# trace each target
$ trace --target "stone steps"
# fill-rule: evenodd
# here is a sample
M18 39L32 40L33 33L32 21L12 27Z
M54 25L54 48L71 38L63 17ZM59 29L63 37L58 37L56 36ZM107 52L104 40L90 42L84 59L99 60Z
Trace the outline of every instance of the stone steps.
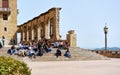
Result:
M53 48L51 53L47 53L42 56L38 56L34 59L35 58L30 59L29 57L22 57L15 55L11 55L7 54L7 49L8 51L9 47L5 48L0 49L0 55L5 56L11 57L22 61L72 61L87 60L104 60L108 59L108 58L101 55L95 53L88 50L77 47L70 47L70 51L72 58L68 58L70 59L64 57L64 54L66 50L61 50L62 52L62 56L61 56L58 58L57 59L55 55L54 55L57 49L58 48Z
M71 46L70 51L74 51L74 54L78 54L77 57L81 57L81 56L88 60L104 60L108 59L108 58L101 55L97 54L94 52L90 51L86 49L78 48L80 47L76 48L72 48Z

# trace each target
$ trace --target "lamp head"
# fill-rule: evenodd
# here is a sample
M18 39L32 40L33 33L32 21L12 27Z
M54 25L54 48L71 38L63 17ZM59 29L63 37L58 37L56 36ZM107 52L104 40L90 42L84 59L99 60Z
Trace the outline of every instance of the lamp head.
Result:
M108 32L108 28L105 24L104 31L104 33L107 34Z

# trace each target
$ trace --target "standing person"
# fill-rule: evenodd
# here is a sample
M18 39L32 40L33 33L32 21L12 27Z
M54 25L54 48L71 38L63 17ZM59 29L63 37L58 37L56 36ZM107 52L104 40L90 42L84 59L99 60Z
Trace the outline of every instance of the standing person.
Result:
M3 34L2 38L2 42L4 47L5 38Z
M0 48L2 48L2 41L0 39Z

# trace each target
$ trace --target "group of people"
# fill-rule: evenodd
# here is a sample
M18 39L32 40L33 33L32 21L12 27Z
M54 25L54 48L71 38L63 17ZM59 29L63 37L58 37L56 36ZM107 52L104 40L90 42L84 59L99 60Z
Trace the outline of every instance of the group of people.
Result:
M12 55L12 54L16 54L20 56L29 56L31 59L32 57L36 58L36 56L42 56L47 53L50 53L52 51L52 47L55 48L57 48L55 54L55 55L57 58L62 55L61 49L67 49L67 50L64 55L66 57L70 58L71 57L69 49L69 47L68 43L64 43L61 41L57 41L52 44L51 44L49 40L45 39L44 40L40 40L37 42L33 41L32 43L24 43L20 42L18 45L18 48L15 48L14 44L11 48L11 49L8 50L8 53Z
M66 51L64 54L65 57L70 58L71 58L71 55L68 47ZM62 53L59 47L58 49L57 49L55 54L57 58L62 55Z

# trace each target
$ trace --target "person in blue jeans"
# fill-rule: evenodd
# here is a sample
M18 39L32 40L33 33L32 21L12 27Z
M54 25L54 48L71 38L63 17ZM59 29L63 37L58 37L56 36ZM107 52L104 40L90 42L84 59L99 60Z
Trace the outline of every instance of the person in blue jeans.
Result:
M36 55L34 50L32 49L30 49L29 56L31 59L33 55L35 59L36 57Z
M15 53L16 49L14 45L12 45L10 49L8 49L7 53L11 55Z
M70 58L71 58L71 55L68 47L67 50L64 55L65 57Z

